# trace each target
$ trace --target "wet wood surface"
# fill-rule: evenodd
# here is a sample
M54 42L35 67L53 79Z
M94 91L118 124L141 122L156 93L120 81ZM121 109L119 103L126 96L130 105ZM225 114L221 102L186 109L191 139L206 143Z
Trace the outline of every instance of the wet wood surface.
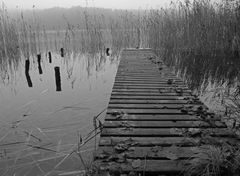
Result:
M184 163L190 159L198 150L200 146L204 144L201 136L205 135L213 141L234 140L234 137L229 134L225 125L220 121L219 117L209 111L207 107L196 97L182 80L169 68L163 64L163 61L155 56L151 49L127 49L122 51L119 65L108 107L95 160L95 164L103 171L116 170L122 173L137 172L141 174L154 173L157 175L181 175Z

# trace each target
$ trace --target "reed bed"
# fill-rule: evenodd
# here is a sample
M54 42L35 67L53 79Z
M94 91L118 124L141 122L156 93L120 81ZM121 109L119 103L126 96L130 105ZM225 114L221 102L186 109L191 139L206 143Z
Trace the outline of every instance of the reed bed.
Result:
M152 10L148 13L148 18L142 22L149 26L149 47L156 49L157 53L162 56L165 61L168 65L173 66L183 74L185 75L191 88L199 88L204 79L211 77L213 81L229 80L229 84L233 84L236 77L239 77L238 67L240 62L239 56L240 46L239 44L240 40L240 25L239 21L240 11L240 4L236 1L224 1L219 3L215 3L210 0L195 0L192 2L188 1L183 2L172 3L168 9Z

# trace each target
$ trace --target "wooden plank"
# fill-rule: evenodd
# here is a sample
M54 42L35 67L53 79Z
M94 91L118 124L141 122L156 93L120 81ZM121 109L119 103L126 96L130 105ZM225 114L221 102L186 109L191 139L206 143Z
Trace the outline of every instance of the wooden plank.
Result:
M145 83L152 84L169 84L167 83L168 81L169 80L155 79L133 79L135 78L130 79L122 78L117 78L119 79L115 79L115 83L136 83L140 84L143 83L147 84ZM185 85L182 81L176 80L174 80L174 83L177 84L181 85Z
M139 72L146 71L153 72L158 70L158 67L148 66L144 65L146 66L139 66L135 65L134 67L130 66L128 67L119 65L118 70L121 71L126 71L135 72Z
M135 92L120 92L122 91L116 92L112 92L112 94L110 95L117 96L151 96L149 97L154 96L154 97L159 96L190 96L193 94L189 93L184 93L170 92L164 93L166 92L161 92L160 89L158 93L151 93L137 92L133 93Z
M112 91L113 93L118 92L138 93L169 93L176 92L176 89L172 88L172 89L167 88L157 89L159 88L147 89L136 89L128 88L130 89L121 88L123 89L119 88L121 89L112 89ZM187 89L182 90L183 93L191 93L191 91Z
M129 69L129 70L133 69L137 70L135 69L151 69L156 68L157 70L158 66L154 66L150 63L146 62L135 63L137 62L127 61L129 62L121 62L118 67L118 69ZM131 64L134 64L134 68L133 68ZM125 65L128 64L128 66ZM161 67L163 68L162 65Z
M143 73L147 73L148 75L153 74L159 74L157 67L155 70L154 68L148 69L141 68L137 69L131 69L123 68L125 69L121 68L123 69L118 69L118 72L117 73L121 72L128 73L135 73L133 74L137 73L135 74Z
M170 87L168 88L172 87L175 88L173 87L182 88L187 88L186 86L182 84L183 85L175 84L169 84L165 83L161 84L157 84L143 83L114 83L114 87L122 86L121 87L127 86L132 87L130 86L139 87L151 87L151 88L155 87L159 88L157 87Z
M167 83L168 81L169 80L155 79L151 79L153 80L148 79L142 80L131 79L130 80L128 79L124 79L126 78L122 79L121 79L117 78L119 79L115 79L115 83L145 83L156 84ZM174 83L180 84L184 84L183 81L178 80L174 80Z
M155 94L160 95L158 94L163 94L172 95L177 93L178 95L182 93L188 95L192 95L191 91L186 90L182 90L182 92L176 92L176 90L172 89L148 89L144 90L140 89L133 89L135 90L129 89L113 89L112 92L112 94L122 93L133 94L151 94L149 95Z
M110 109L169 109L170 112L170 109L181 109L191 107L199 108L200 106L206 108L207 110L207 106L206 106L202 104L186 104L188 105L180 104L150 104L146 103L138 104L129 104L131 103L125 104L112 104L110 103L108 107ZM191 114L194 115L194 113Z
M202 121L174 121L176 122L170 121L107 121L104 123L104 127L107 128L117 128L124 127L141 128L209 128L213 127L220 128L226 128L226 125L218 121L216 122L215 123L216 126L214 126L209 123Z
M118 77L140 77L144 78L151 77L165 77L165 79L175 79L176 77L175 75L171 74L167 74L160 72L155 72L151 73L143 71L141 72L136 73L132 72L118 71L117 73Z
M158 69L159 68L155 65L150 65L146 66L148 65L142 66L144 65L140 66L134 65L134 67L130 66L132 65L125 67L127 66L119 65L118 70L121 71L127 71L136 72L147 71L154 72L152 71L157 71ZM129 64L128 62L127 64Z
M121 121L119 120L130 121L174 121L172 122L179 121L197 121L201 120L199 117L191 115L183 115L185 114L179 115L181 114L177 115L166 115L156 114L152 115L144 114L125 114L122 116L117 116L109 114L106 114L105 120L107 121L109 120L113 121L116 120Z
M114 84L113 89L169 89L169 90L174 88L174 86L170 87L169 85L163 86L153 86L155 87L151 86L143 86L127 85L122 86L124 85L115 85ZM190 90L186 87L179 87L184 90Z
M157 104L149 104L145 103L147 104L109 104L108 109L180 109L184 108L185 105L181 104L165 104L161 105Z
M120 109L109 109L107 110L107 114L112 114L116 112L124 112L128 114L186 114L180 111L182 110L175 109L171 109L171 111L168 109L126 109L122 108Z
M182 100L174 99L170 100L168 99L162 100L154 99L156 100L150 99L117 99L111 98L109 104L147 104L145 103L150 104L189 104L189 100Z
M161 65L153 64L147 60L145 61L140 61L139 63L134 61L126 61L120 62L119 67L117 68L122 69L134 69L138 70L136 68L146 69L153 68L157 68ZM132 65L133 63L134 65L134 66Z
M154 75L134 75L124 74L126 75L122 74L117 74L115 78L116 79L149 79L164 80L162 81L166 80L171 79L171 78L175 80L181 80L181 79L175 76L169 76L162 74L158 73L160 74Z
M122 96L124 95L118 96L113 95L112 94L111 99L119 99L134 100L183 100L184 98L188 99L187 98L192 96L183 96L185 97L181 96L183 97L177 96L163 96L165 95L161 96L162 95L158 96L152 96L154 97L146 96Z
M145 91L149 91L150 88L150 92L152 90L157 90L161 92L162 91L169 91L176 92L176 90L180 90L181 89L183 91L189 91L189 88L185 87L177 88L179 87L173 86L165 86L159 87L161 86L157 87L143 86L139 87L141 86L125 86L117 85L113 85L113 90L117 89L122 90L129 90L133 89L137 91L143 90Z
M169 77L161 75L155 76L154 75L146 77L147 76L140 76L142 75L138 76L140 75L136 76L132 76L134 75L130 76L118 75L115 78L115 80L151 80L158 81L156 80L163 81L167 81L169 79L173 79L175 81L180 81L179 78L173 77Z
M111 137L109 136L128 137L181 137L185 136L185 135L184 131L187 129L171 128L129 128L125 127L123 128L103 128L101 135L102 136L106 136ZM211 136L226 137L232 137L232 134L229 134L228 130L227 130L220 128L211 128L207 129L204 129L204 130L207 134ZM199 128L194 128L197 129Z
M126 74L127 72L128 76L130 74L137 74L135 75L145 73L148 75L150 75L154 74L155 75L159 75L159 71L158 73L156 68L156 70L150 69L152 70L141 70L143 69L139 70L141 69L137 70L131 70L133 71L126 69L118 69L117 73L122 73ZM172 74L167 74L170 75ZM174 76L176 75L171 75Z
M140 76L119 76L115 77L115 81L149 81L154 82L152 81L162 82L166 82L170 79L171 79L175 82L182 83L183 81L179 78L176 77L172 78L168 78L161 75L157 75L159 76L144 77Z
M163 70L167 67L163 66L151 64L146 63L148 62L142 62L140 66L140 64L137 64L133 62L127 62L124 64L128 64L128 66L127 66L122 63L120 64L118 68L119 70L134 71L139 72L137 71L147 70L151 71L156 70L156 71L160 70L157 68L161 68L161 70ZM134 68L132 65L130 64L134 64Z
M150 147L136 147L132 146L134 147L130 147L130 149L123 152L121 153L124 153L126 158L131 159L148 159L169 160L169 153L173 155L178 159L188 159L190 158L199 151L198 147L179 147L175 146L169 147L162 147L158 146ZM103 146L99 147L96 154L96 158L101 159L104 157L106 158L110 158L113 155L115 155L119 153L113 148L115 147L106 146Z
M128 63L135 63L139 65L141 65L138 63L145 63L150 65L154 65L157 63L153 63L154 61L153 62L148 59L146 57L144 58L136 60L138 59L125 59L121 60L121 64L125 65L126 66L130 66L128 65L126 64ZM163 61L161 60L156 61L159 63L157 64L163 64Z
M152 147L156 146L169 147L173 145L178 146L186 147L191 146L199 146L203 138L199 137L152 137L116 137L110 136L112 137L101 137L99 142L99 146L114 146L120 143L126 143L126 142L131 144L135 147ZM221 137L212 137L208 139L211 140L212 143L220 143L226 141L226 142L237 143L239 142L239 139L233 138L227 137L229 138Z
M112 172L116 171L117 172L121 171L124 172L129 172L133 171L138 172L143 172L143 169L147 175L148 172L152 172L166 174L175 174L181 172L182 168L183 168L182 163L178 161L162 160L141 160L139 167L132 168L132 162L134 161L131 161L127 163L119 163L115 162L107 163L100 160L99 160L94 163L97 168L101 168L98 170L102 171L105 170L109 170Z
M151 87L158 86L163 86L176 87L174 86L181 87L186 87L186 85L181 83L180 85L180 83L176 83L168 84L166 80L166 82L155 82L157 83L150 82L146 82L142 81L144 82L115 82L114 85L121 85L125 86L125 85L129 86L127 85L142 86L153 86Z
M153 76L158 77L165 76L165 77L174 78L172 79L176 78L176 75L170 73L158 72L154 71L156 72L150 72L146 73L146 71L133 72L119 71L121 70L117 71L117 75L120 76L132 77L133 76L149 77L153 77Z
M200 137L191 138L189 137L113 137L115 136L106 137L102 136L100 139L99 144L99 146L114 146L120 143L128 141L126 142L131 142L136 147L147 147L160 146L165 147L174 145L181 146L193 146L198 145L201 139ZM219 141L223 139L221 138L219 138L215 137L214 139L218 140Z

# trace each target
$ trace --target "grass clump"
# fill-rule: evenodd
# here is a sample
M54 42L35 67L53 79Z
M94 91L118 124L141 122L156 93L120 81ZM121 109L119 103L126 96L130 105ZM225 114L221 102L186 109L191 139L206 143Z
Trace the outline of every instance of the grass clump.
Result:
M223 176L221 175L228 176L236 176L240 174L240 153L239 146L233 146L226 144L225 145L219 146L209 145L201 146L196 153L192 156L193 158L188 161L184 170L186 176Z

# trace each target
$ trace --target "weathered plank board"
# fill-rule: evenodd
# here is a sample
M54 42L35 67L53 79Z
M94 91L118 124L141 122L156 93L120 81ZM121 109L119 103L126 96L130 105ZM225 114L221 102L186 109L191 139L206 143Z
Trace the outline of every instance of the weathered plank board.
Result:
M108 163L99 160L95 162L96 167L97 166L99 166L100 169L109 169L109 167L112 171L113 172L115 171L116 173L120 172L124 173L133 172L131 171L141 172L145 171L145 173L152 173L150 172L159 173L163 173L170 174L178 172L180 172L182 168L182 163L168 160L140 160L140 162L139 167L133 167L132 164L134 161L131 160L125 163L110 162Z
M162 146L162 147L167 146L172 146L173 144L183 146L193 146L200 142L200 138L181 137L116 137L110 136L112 137L101 137L99 142L99 146L103 147L106 146L115 146L120 143L125 143L123 142L129 141L136 144L134 146L142 147L146 146L144 147ZM216 138L219 140L220 140L220 138Z
M113 147L120 143L130 142L136 144L133 146L138 147L148 147L161 146L163 147L176 145L174 146L186 146L184 147L191 146L196 146L200 144L202 138L198 137L153 137L116 137L110 136L112 137L101 137L100 141L99 142L99 146L103 147L106 146L111 146ZM234 138L227 138L219 137L215 137L210 140L214 139L217 144L220 141L228 141L228 142L232 141L236 141L236 139Z
M108 108L111 109L180 109L184 107L184 105L180 104L166 104L160 105L158 104L154 105L146 103L144 104L136 104L138 105L134 104L109 104Z
M155 100L149 99L151 100L137 99L115 99L111 98L109 103L112 104L147 104L145 103L150 104L189 104L190 101L189 100L185 100L171 99L172 100L167 99Z
M153 84L159 84L164 83L162 84L167 84L167 81L169 80L163 81L165 80L156 80L146 79L142 80L141 78L141 80L129 79L125 79L117 78L119 79L115 79L115 83L141 83L150 84L148 83ZM179 80L175 80L174 83L183 84L184 84L183 82Z
M124 112L128 114L186 114L180 111L182 110L174 109L164 109L166 108L160 109L126 109L122 108L120 109L109 109L107 110L107 114L112 114L116 112L117 111L121 112L120 111Z
M104 123L104 127L107 128L118 128L123 127L142 128L201 128L209 128L213 126L209 123L201 121L174 121L176 122L170 121L143 121L145 122L139 121L107 121ZM217 122L215 127L218 128L224 128L226 127L223 123L219 122Z
M111 95L100 137L99 146L95 160L95 165L103 171L115 170L118 173L126 173L133 172L161 175L179 175L183 174L184 162L189 160L193 154L197 152L200 146L206 144L207 140L217 143L221 141L232 141L236 140L232 134L227 130L226 125L219 121L218 117L206 111L206 106L192 94L192 92L181 79L176 76L174 72L165 65L162 60L156 58L151 49L128 49L122 51L121 58ZM206 140L202 140L202 136L207 136Z
M134 92L136 93L132 92L122 92L118 91L120 92L112 92L111 96L112 95L117 96L121 96L119 95L124 96L155 96L155 97L160 95L167 96L189 96L192 94L189 92L185 93L181 92L177 93L179 92L169 92L167 93L159 91L158 93L148 93Z
M126 152L126 156L127 158L136 159L140 158L143 159L147 158L148 159L157 159L168 160L168 152L173 152L177 154L178 159L187 159L193 156L193 154L197 152L198 148L199 147L175 147L177 146L170 148L172 147L163 147L158 146L154 147L135 147L131 149L131 148L127 151ZM116 151L113 147L107 146L103 147L101 147L98 151L97 156L105 155L112 155L116 153Z
M130 137L184 137L184 136L189 133L185 133L185 129L177 128L132 128L128 126L124 127L118 128L104 128L102 131L101 136L107 136ZM209 128L207 132L209 133L207 134L211 136L222 137L232 137L231 134L229 134L227 130L220 128L215 129ZM197 128L195 129L200 131L200 128ZM194 136L197 135L201 135L199 134L195 134Z
M173 86L171 87L167 85L159 86L143 86L127 85L114 85L113 89L170 89L168 90L176 88L181 88L183 90L190 90L186 87L180 87L182 86L175 87Z
M199 117L191 115L187 115L181 114L176 115L172 114L174 115L167 114L169 115L153 114L148 115L144 114L129 114L121 116L120 117L109 114L107 114L105 118L105 120L109 120L113 121L116 120L133 121L175 121L197 121L202 120Z
M165 96L163 95L153 96L149 97L151 96L143 96L137 95L133 96L119 95L121 96L116 95L112 95L111 98L112 99L118 99L133 100L184 100L185 97L181 96ZM188 98L191 98L189 95Z

